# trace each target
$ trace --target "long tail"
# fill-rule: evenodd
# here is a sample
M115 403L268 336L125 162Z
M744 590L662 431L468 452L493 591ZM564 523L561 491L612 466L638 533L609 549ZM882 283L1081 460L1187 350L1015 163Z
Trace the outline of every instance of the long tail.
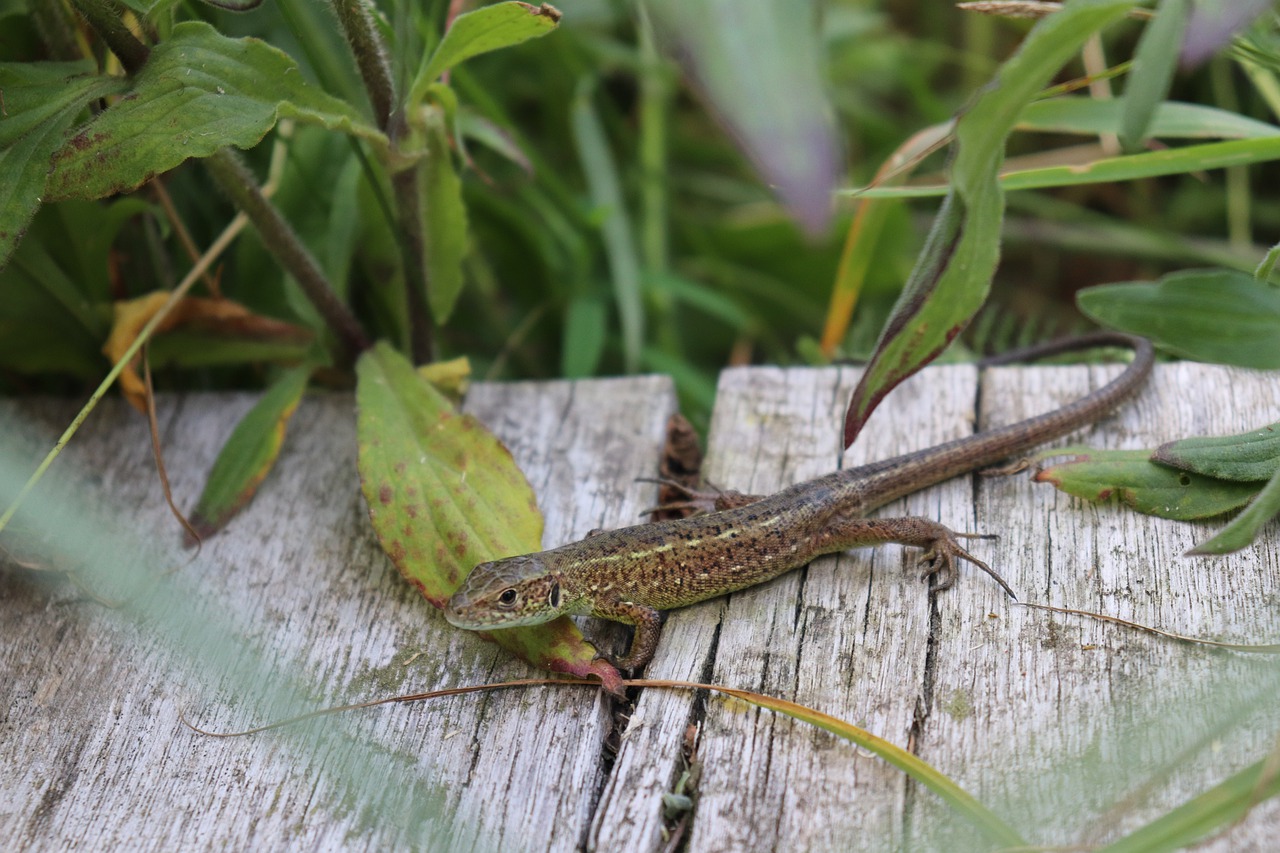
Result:
M1106 346L1122 346L1134 349L1134 359L1122 374L1101 388L1059 409L1012 424L955 440L924 450L832 475L846 482L860 483L859 498L864 512L925 487L1017 455L1097 421L1137 392L1150 374L1154 361L1154 349L1148 340L1119 333L1101 332L1005 353L979 362L982 367L1046 357L1060 353Z

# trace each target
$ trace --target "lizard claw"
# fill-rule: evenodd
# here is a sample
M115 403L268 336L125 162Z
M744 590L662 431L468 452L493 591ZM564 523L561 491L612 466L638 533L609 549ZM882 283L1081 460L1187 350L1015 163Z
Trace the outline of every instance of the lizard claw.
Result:
M956 575L956 560L961 559L967 561L980 568L995 580L1014 601L1018 600L1016 594L1005 580L985 562L977 558L961 547L956 540L957 535L967 538L995 538L989 536L974 534L958 534L948 531L948 535L934 540L919 559L918 563L926 567L921 578L936 578L930 588L930 592L938 592L954 586Z

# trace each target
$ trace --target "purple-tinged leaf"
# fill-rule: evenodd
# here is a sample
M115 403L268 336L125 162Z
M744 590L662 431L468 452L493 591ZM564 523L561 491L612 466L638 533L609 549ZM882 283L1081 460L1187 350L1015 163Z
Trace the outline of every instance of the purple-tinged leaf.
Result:
M819 234L827 227L832 211L831 195L838 183L841 153L819 63L822 52L815 30L813 4L777 0L655 0L648 4L656 29L713 110L791 212L809 233Z
M1230 43L1235 34L1247 27L1251 22L1272 8L1274 0L1215 0L1215 2L1203 2L1195 3L1181 48L1180 63L1184 69L1196 67L1209 59L1220 49Z
M1122 0L1071 3L1036 24L1017 53L1003 64L995 80L956 121L951 188L936 218L925 247L880 338L875 353L853 395L845 420L844 447L851 444L876 406L899 383L941 353L961 331L985 301L999 256L1004 200L998 177L1006 141L1022 111L1086 40L1108 24L1123 17L1135 3Z

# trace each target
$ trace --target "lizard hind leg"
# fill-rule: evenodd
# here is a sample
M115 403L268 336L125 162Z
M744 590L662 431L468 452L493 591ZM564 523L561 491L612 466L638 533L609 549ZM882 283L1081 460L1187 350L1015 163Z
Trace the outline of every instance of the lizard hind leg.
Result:
M996 537L992 535L958 533L938 525L946 533L932 542L918 560L918 564L925 566L923 577L936 577L936 581L929 587L932 593L950 588L954 583L956 575L956 560L961 559L967 561L981 569L994 579L1015 602L1019 599L1004 578L985 562L971 554L956 541L957 538L972 538L991 539Z
M925 567L924 577L936 577L930 591L945 590L954 584L957 573L956 562L963 560L971 563L989 574L1015 602L1018 598L1007 582L987 564L971 554L959 544L958 538L995 538L987 535L954 532L940 523L920 517L866 518L840 514L827 523L818 538L814 554L892 542L925 549L917 563Z

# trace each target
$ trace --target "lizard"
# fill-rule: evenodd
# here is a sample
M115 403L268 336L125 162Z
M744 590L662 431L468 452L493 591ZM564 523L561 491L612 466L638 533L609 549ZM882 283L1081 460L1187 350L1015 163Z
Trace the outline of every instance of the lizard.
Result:
M1103 332L1021 350L982 361L984 366L1104 345L1130 346L1135 356L1122 374L1093 392L1051 412L876 463L836 471L763 497L730 492L692 495L712 510L694 516L590 533L584 539L544 551L479 563L467 576L444 608L445 619L457 628L489 630L543 623L564 614L586 614L635 626L629 651L614 662L620 669L638 670L649 662L657 648L662 623L660 612L687 606L770 580L828 553L891 542L925 549L918 560L935 593L954 584L957 561L964 560L984 570L1016 601L1013 590L995 570L960 546L957 538L989 538L955 532L936 521L919 517L867 518L869 512L910 493L1016 455L1096 421L1140 390L1154 363L1153 346L1144 339Z

